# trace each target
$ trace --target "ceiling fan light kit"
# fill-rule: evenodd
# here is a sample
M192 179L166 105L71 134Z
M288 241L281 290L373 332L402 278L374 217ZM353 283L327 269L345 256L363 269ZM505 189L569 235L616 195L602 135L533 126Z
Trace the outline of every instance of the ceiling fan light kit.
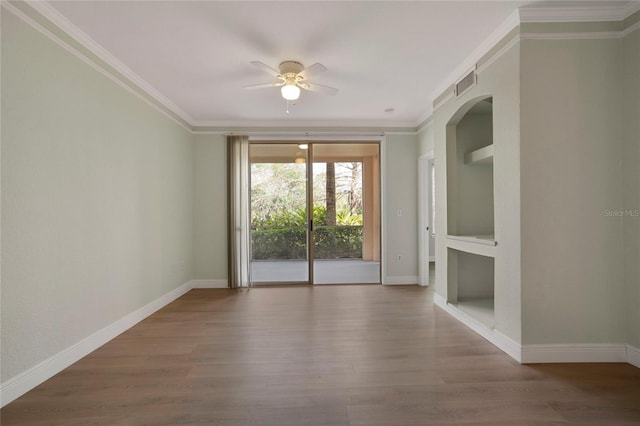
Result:
M283 98L287 100L296 100L299 98L300 94L300 88L295 84L296 83L292 84L288 82L283 86L281 88L281 93Z
M295 61L284 61L279 66L279 70L276 70L261 62L254 60L251 64L261 69L274 77L279 78L279 82L268 83L245 86L244 89L253 89L275 87L280 87L282 97L288 101L294 101L300 98L301 89L317 92L329 95L336 95L338 90L332 87L318 84L307 81L308 75L320 73L326 71L326 67L320 63L316 63L306 68L299 62Z

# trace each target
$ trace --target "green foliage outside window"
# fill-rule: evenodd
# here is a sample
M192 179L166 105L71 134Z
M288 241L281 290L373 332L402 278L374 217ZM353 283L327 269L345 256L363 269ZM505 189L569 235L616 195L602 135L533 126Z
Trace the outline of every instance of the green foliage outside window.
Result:
M254 219L252 225L252 260L306 259L306 208L298 208L291 210L282 209L279 213L270 215L261 220ZM314 232L314 258L319 259L362 258L362 214L352 214L346 209L339 210L336 214L337 227L326 227L326 206L314 206L313 210Z

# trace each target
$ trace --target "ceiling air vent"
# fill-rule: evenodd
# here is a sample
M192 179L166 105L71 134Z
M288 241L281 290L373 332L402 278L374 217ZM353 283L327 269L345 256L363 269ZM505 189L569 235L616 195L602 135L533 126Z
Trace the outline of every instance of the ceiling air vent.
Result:
M477 82L477 76L474 68L459 81L455 84L455 92L456 96L459 96L475 85Z

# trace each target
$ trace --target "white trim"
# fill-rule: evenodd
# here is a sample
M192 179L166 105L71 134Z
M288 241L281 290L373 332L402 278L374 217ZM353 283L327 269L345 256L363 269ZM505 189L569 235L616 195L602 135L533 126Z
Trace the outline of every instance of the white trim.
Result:
M541 344L539 345L523 345L522 350L522 363L565 363L569 362L573 363L580 362L627 362L627 352L625 344Z
M191 122L192 126L196 128L202 127L225 128L229 128L266 127L308 128L319 127L346 128L360 127L371 128L416 128L416 121L389 121L382 119L360 120L284 120L248 120L244 121L232 120L223 120L197 121Z
M429 256L429 262L435 262L435 256Z
M454 305L447 303L444 297L435 292L434 297L434 304L441 308L468 327L502 350L520 363L559 363L604 362L629 363L640 368L640 350L630 345L618 344L555 344L521 345L499 332L479 322L459 309Z
M521 41L519 35L515 35L512 40L507 43L501 48L484 63L481 66L480 65L475 73L480 74L487 68L491 65L498 59L506 53L517 44Z
M163 105L177 115L173 116L148 99L128 85L119 78L115 76L71 46L10 3L6 1L0 1L0 6L5 8L34 29L48 38L57 45L73 55L99 73L106 77L117 85L147 104L186 130L190 132L192 131L191 127L178 119L177 116L188 124L190 122L163 104ZM135 81L130 81L132 85L139 88L144 91L144 89L138 86ZM154 98L152 94L147 94L160 104L161 102Z
M598 22L621 21L634 13L640 9L639 5L634 3L616 7L610 5L604 6L557 7L542 7L520 8L520 22L527 23L581 22Z
M438 85L432 94L432 99L435 99L446 91L448 87L458 81L465 72L469 70L503 38L510 32L520 24L520 18L517 9L485 39L475 50ZM438 107L434 105L434 110ZM442 104L441 101L438 106Z
M317 132L292 132L256 133L248 132L243 134L248 135L251 141L308 141L339 142L352 141L373 142L382 141L385 137L383 132L364 133L352 134L346 133L342 134L333 132L324 134Z
M193 280L190 282L191 288L196 289L208 288L215 289L224 289L228 288L228 279L213 279L207 280L199 279L197 280Z
M385 133L387 135L409 135L414 136L418 134L419 133L416 129L416 131L402 131L386 130Z
M191 132L194 134L203 134L224 135L228 135L231 133L227 130L223 130L219 129L213 130L215 129L206 130L208 129L201 129L193 128L195 129Z
M387 276L382 285L418 285L418 276Z
M435 110L439 109L444 104L451 99L455 97L455 90L451 89L447 95L441 99L436 103L434 103L433 108Z
M521 363L521 345L493 328L489 328L485 325L479 322L459 309L454 305L447 303L444 297L435 292L434 297L434 304L444 310L456 319L500 349L517 361Z
M626 345L626 356L627 362L635 366L636 367L640 368L640 349L630 345Z
M192 281L190 281L156 299L96 332L14 377L0 384L0 406L4 406L37 386L114 338L135 325L155 312L170 303L190 290Z
M581 40L604 39L617 39L623 37L623 31L610 31L608 32L573 32L551 33L520 33L520 39L527 40Z
M424 120L422 120L416 128L416 134L418 134L427 129L431 127L432 127L433 123L433 115L432 117L433 110L431 110L431 115L427 116Z
M150 96L159 103L187 122L192 123L193 121L189 115L175 104L149 83L116 58L92 38L75 25L46 1L25 0L27 4L99 58L119 72L127 79Z
M427 109L423 114L419 116L415 124L417 131L418 132L422 131L424 128L428 127L431 123L430 117L431 118L432 117L434 109L433 108L432 102L430 102L430 103L427 107ZM425 126L421 128L422 124L426 121L428 121L428 123L424 125Z

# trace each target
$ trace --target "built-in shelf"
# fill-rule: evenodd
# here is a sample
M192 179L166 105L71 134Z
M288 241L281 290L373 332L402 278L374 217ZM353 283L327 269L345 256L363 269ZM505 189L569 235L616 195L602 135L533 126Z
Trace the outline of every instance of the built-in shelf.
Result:
M478 299L463 299L458 301L457 308L461 311L465 313L484 325L490 328L494 326L494 298L480 298Z
M476 150L469 152L464 155L464 164L493 164L494 150L494 146L495 145L491 144Z
M486 245L493 246L497 245L494 235L466 235L462 236L452 235L447 235L447 238L450 239L468 242L476 244L482 244Z
M497 243L492 235L461 236L451 235L447 235L446 242L447 247L450 248L465 252L490 257L495 257L495 247Z

